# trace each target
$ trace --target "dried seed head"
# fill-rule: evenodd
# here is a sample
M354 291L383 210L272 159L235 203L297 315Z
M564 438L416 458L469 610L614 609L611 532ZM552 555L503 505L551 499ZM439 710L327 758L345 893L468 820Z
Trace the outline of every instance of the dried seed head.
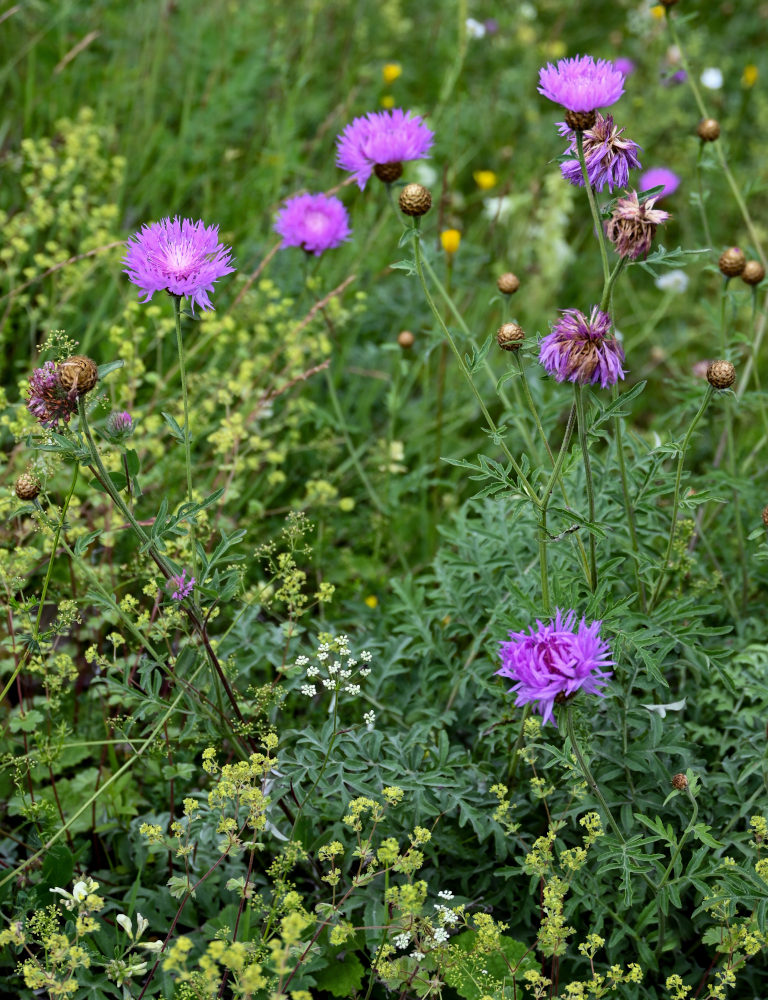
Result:
M740 275L744 270L746 263L746 258L742 251L737 247L731 247L722 253L718 261L718 266L721 272L727 277L734 277Z
M685 773L678 773L673 776L672 781L673 788L679 791L682 791L688 788L689 783Z
M697 133L703 142L713 142L719 138L720 132L720 126L717 120L712 118L708 118L700 121L697 129Z
M595 125L596 119L596 110L586 111L577 111L567 110L565 114L565 122L569 128L575 131L583 131L591 128Z
M736 375L734 364L726 360L717 360L710 363L707 369L706 376L709 383L712 387L718 390L728 389L734 384Z
M768 504L763 510L761 516L764 524L768 529Z
M517 276L513 272L508 272L501 275L497 281L497 286L500 292L507 295L512 295L520 288L520 282Z
M40 494L40 486L36 479L28 473L24 473L18 477L14 485L14 490L16 495L19 500L26 501L35 499Z
M65 359L59 364L59 379L62 386L68 394L78 397L84 395L94 388L98 380L98 369L96 364L91 358L81 355L76 355Z
M389 162L391 163L375 164L373 169L377 178L386 183L392 183L400 178L403 172L403 167L401 162Z
M398 334L397 341L399 345L402 349L410 349L413 345L415 341L413 333L407 330L403 330Z
M749 285L753 286L758 284L764 279L766 272L762 263L756 260L748 260L745 264L740 276L742 280Z
M506 323L499 328L496 339L498 344L501 349L509 351L515 351L519 349L525 337L524 331L518 324L512 323Z
M402 212L407 215L413 217L418 217L422 216L428 212L432 203L432 197L430 191L422 185L417 183L408 183L402 190L399 197L399 206Z

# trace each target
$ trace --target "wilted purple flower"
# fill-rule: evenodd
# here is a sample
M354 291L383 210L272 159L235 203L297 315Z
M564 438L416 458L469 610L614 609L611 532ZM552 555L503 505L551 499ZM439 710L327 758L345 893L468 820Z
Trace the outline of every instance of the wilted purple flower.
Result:
M617 69L612 62L605 60L595 60L590 56L577 56L570 59L562 59L555 65L550 64L540 69L538 91L552 101L574 112L590 112L616 102L624 92L624 74Z
M633 141L622 137L624 129L615 127L613 117L596 112L595 124L583 131L583 149L589 180L592 187L601 192L606 185L610 191L627 185L629 170L641 167L637 155L639 148ZM570 159L561 164L562 176L572 184L580 186L584 183L579 159ZM565 122L558 125L561 135L571 140L566 153L573 154L577 152L576 134Z
M658 225L667 221L670 216L666 211L654 208L657 198L651 197L640 203L637 192L632 191L625 197L618 199L611 217L605 224L605 233L614 246L619 256L634 259L647 256Z
M182 570L181 575L172 575L169 579L167 586L169 590L173 587L176 589L171 593L172 600L181 601L191 595L195 582L194 576L186 581L186 570Z
M536 619L536 630L532 626L529 632L509 632L509 642L501 642L500 649L502 666L496 673L515 682L509 691L517 694L515 704L519 706L532 703L543 718L543 723L551 721L556 725L553 713L554 704L561 702L581 689L604 698L603 688L613 672L602 669L614 665L608 643L600 637L601 620L595 620L588 626L584 617L577 626L576 612L571 610L564 616L560 609L556 609L555 620L546 626Z
M57 428L60 420L66 424L77 410L77 398L76 385L69 394L61 383L57 364L48 360L42 367L35 369L30 377L27 401L27 408L43 427Z
M277 216L274 229L283 239L281 247L300 247L307 252L318 256L328 249L337 247L349 237L350 231L347 212L343 204L338 198L320 193L299 195L287 200Z
M620 57L614 60L614 67L625 76L625 78L633 74L636 68L635 63L630 59L626 57Z
M671 170L664 167L656 167L648 170L641 174L639 180L639 191L644 192L650 190L663 184L663 190L655 196L657 200L672 194L676 191L680 184L680 177Z
M611 321L610 316L594 305L589 319L577 309L564 309L562 317L553 327L551 332L541 340L539 360L547 372L559 382L568 381L583 384L600 384L603 389L614 384L626 374L623 369L624 353L618 339L610 337Z
M235 270L231 265L231 249L218 242L218 226L206 227L202 221L180 220L176 217L163 219L150 225L146 225L128 241L124 269L132 282L138 286L147 302L156 291L165 290L176 296L187 296L192 312L197 302L203 311L213 309L208 296L216 280Z
M134 431L132 415L126 411L117 411L110 414L106 423L107 431L113 438L122 438L130 436Z
M426 126L421 118L401 109L370 113L364 117L354 119L337 139L337 165L353 174L360 189L364 189L371 175L378 167L377 176L383 175L382 180L395 180L399 175L396 169L389 171L381 169L391 166L402 171L401 162L427 157L434 140L434 133Z

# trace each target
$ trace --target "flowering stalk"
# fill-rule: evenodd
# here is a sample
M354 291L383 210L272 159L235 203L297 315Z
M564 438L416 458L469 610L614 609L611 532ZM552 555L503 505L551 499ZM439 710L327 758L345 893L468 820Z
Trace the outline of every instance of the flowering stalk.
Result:
M603 227L595 197L594 191L590 182L583 146L583 130L577 129L575 133L578 159L581 166L582 176L599 242L603 269L604 281L608 283L610 275L610 269Z
M187 490L187 499L190 505L193 501L192 489L191 444L187 384L181 326L181 295L172 295L174 307L175 324L183 402L184 418L184 438ZM196 563L197 557L195 539L194 522L190 520L191 559L192 569L192 575L196 576Z
M675 531L679 506L682 473L686 452L693 433L707 406L713 394L712 386L708 385L704 398L694 418L689 427L682 444L678 460L673 500L672 516L668 541L664 558L656 585L654 589L647 610L651 611L655 607L667 574L669 562L674 542Z
M595 508L594 491L589 454L585 409L581 384L577 382L574 385L574 394L578 425L578 433L584 466L589 515L589 520L594 523L595 517ZM596 542L594 533L590 531L589 540L590 573L591 577L590 586L593 592L596 590L598 581L596 559Z
M640 550L637 533L634 507L631 500L623 446L622 417L616 416L613 421L616 444L616 450L621 480L624 505L632 550L636 557L633 561L633 570L641 609L645 612L647 600L644 583L640 574L638 560ZM618 399L618 389L615 384L612 389L612 398L614 402Z

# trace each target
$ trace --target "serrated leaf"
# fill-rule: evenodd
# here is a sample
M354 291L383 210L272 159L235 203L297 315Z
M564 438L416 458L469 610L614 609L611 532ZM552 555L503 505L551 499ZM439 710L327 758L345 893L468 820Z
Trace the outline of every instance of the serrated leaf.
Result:
M345 952L343 960L335 959L327 966L319 971L313 973L317 987L330 993L335 997L352 997L360 990L365 972L364 968L355 952Z

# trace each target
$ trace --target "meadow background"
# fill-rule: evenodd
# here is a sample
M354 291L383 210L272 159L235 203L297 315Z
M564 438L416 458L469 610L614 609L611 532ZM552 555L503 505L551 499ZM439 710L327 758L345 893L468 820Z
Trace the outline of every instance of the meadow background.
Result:
M751 222L751 233L714 149L695 136L699 115L660 8L635 0L578 4L547 0L496 7L478 3L42 2L0 10L0 336L4 353L0 404L3 753L0 783L0 974L8 997L446 997L601 996L614 986L621 997L764 996L767 879L757 871L768 805L768 688L765 403L759 380L766 289L722 280L716 257L731 244L756 257L765 243L768 4L682 2L673 10L696 80L707 67L722 71L722 87L702 90ZM630 373L622 391L647 382L622 410L642 554L633 560L606 416L593 435L599 494L601 589L591 594L578 578L578 542L588 533L555 516L551 552L553 604L604 620L619 668L606 701L582 705L578 723L604 794L624 832L582 841L600 807L561 730L526 728L496 672L499 642L541 617L536 532L414 277L400 268L402 223L378 182L361 193L335 166L335 137L354 116L393 105L423 114L436 136L431 158L404 171L433 190L421 244L464 322L439 305L468 356L510 317L525 328L529 384L544 426L559 445L571 397L538 371L536 343L565 307L587 308L601 296L599 256L583 191L564 183L558 167L560 110L535 92L542 64L579 53L636 63L614 116L642 148L642 167L669 166L683 179L655 244L692 252L666 262L687 272L687 292L657 286L666 266L628 268L613 297ZM218 498L199 513L195 534L210 557L202 603L243 719L233 716L190 628L113 506L82 471L71 494L40 616L37 606L74 465L40 446L23 394L38 359L74 353L125 363L99 384L94 425L116 408L133 414L142 524L184 501L184 454L162 413L183 420L172 306L161 294L143 306L122 271L125 240L143 224L173 214L219 225L238 270L215 287L214 311L185 322L196 496ZM704 393L695 363L725 356L753 376L711 405L687 452L684 507L663 599L648 615L638 603L637 579L651 587L666 543L677 447ZM335 189L350 211L353 239L315 261L277 248L273 217L289 194ZM519 383L509 356L491 347L473 376L512 449L536 467L545 457ZM300 656L315 657L340 634L372 660L359 694L304 696ZM12 482L30 467L44 484L40 508L20 507ZM190 564L192 539L185 525L163 541L178 566ZM98 885L80 925L80 903L54 893L91 877ZM496 277L511 269L522 283L511 301L497 293ZM576 447L565 473L574 495L584 488ZM687 772L693 795L670 795L672 774ZM124 455L102 441L107 467L120 472ZM441 231L462 232L455 254L443 250ZM495 20L481 38L466 25ZM140 944L168 940L162 955ZM139 913L150 922L138 943Z

